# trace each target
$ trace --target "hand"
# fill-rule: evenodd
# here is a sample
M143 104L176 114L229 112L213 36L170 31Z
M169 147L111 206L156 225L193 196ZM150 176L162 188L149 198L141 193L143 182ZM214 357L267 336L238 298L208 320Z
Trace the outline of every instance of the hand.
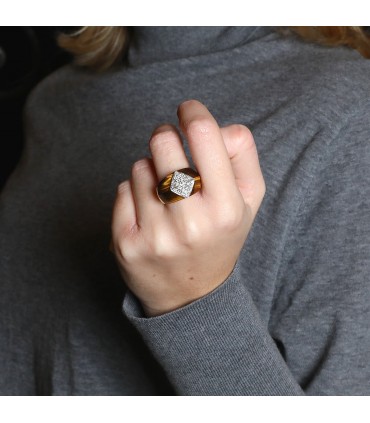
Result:
M211 292L227 279L235 265L261 203L266 189L258 158L257 150L251 132L243 125L233 125L220 129L210 112L199 101L191 100L181 104L178 109L179 124L189 144L190 152L196 168L201 177L202 189L186 199L170 204L162 204L156 194L155 188L160 180L173 171L190 166L184 151L181 139L175 127L163 124L153 132L150 141L151 157L133 163L131 180L122 182L118 188L112 219L112 249L116 257L120 271L127 285L140 301L147 316L156 316L179 308Z

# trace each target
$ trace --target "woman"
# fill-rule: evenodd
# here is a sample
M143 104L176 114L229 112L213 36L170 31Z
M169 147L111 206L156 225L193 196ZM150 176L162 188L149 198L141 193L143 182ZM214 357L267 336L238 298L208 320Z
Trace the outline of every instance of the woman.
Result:
M370 189L369 62L353 49L315 44L267 27L221 28L217 27L108 29L84 29L64 45L82 55L81 63L104 69L104 73L69 65L47 77L30 95L25 110L27 145L20 164L12 176L1 197L1 375L2 394L150 395L163 394L196 395L359 395L370 394L370 321L368 273L370 266ZM200 175L188 198L170 193L162 179L189 166ZM343 27L338 33L348 35L341 40L365 53L368 45L363 32ZM330 41L331 31L306 30L306 38L322 37ZM162 204L173 197L179 202ZM175 128L179 124L184 140Z

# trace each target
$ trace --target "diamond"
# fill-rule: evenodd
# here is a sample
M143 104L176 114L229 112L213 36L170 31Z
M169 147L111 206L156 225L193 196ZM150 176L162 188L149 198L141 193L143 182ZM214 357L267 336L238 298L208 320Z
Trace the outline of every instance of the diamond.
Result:
M190 196L193 189L194 183L194 179L190 176L181 172L175 171L172 178L170 188L170 190L174 193L186 198Z

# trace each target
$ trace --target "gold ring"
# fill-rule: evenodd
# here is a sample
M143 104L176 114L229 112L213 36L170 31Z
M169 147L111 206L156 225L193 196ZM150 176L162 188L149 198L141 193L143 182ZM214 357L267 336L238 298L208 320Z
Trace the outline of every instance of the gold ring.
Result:
M201 178L197 171L196 171L191 168L182 168L184 169L176 170L168 175L160 181L156 188L157 195L159 199L163 204L167 204L179 201L189 197L197 192L201 189Z

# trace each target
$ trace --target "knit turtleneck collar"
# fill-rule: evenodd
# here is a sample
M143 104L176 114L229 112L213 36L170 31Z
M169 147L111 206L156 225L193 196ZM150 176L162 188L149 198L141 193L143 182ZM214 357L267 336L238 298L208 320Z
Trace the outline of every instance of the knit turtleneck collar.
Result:
M212 26L204 27L157 27L154 26L150 27L130 27L130 43L128 53L128 63L132 66L137 66L155 62L163 61L194 56L221 51L239 46L258 38L267 32L273 31L270 27L216 27Z

